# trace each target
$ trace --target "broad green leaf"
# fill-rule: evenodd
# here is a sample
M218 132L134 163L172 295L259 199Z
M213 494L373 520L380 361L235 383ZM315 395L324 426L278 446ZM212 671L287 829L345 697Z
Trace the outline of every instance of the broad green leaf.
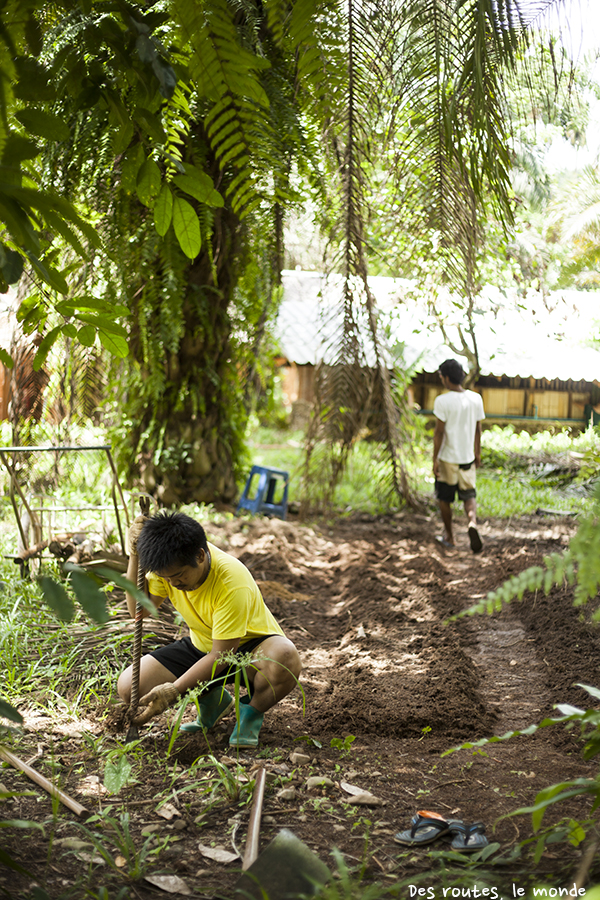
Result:
M21 248L26 248L28 252L39 253L39 240L31 225L30 220L21 206L9 195L12 185L0 183L0 219L7 228L15 241Z
M151 37L146 34L140 34L136 40L136 49L141 60L148 63L153 61L157 54L157 50Z
M147 134L160 144L165 143L167 138L166 134L158 117L148 109L141 107L137 107L133 112L134 119L140 124Z
M73 602L67 594L63 586L48 576L40 576L38 580L45 601L56 614L64 621L69 622L73 619L75 610Z
M23 718L19 712L7 702L0 698L0 717L7 719L18 724L22 724Z
M191 205L187 201L180 197L175 197L173 207L173 224L176 236L184 254L191 259L195 259L199 253L201 248L201 242L200 225L197 214Z
M105 763L104 778L104 785L110 793L115 794L119 792L128 782L130 778L132 767L125 755L121 755L116 764L109 760Z
M15 63L18 75L18 81L14 87L14 95L23 101L34 102L53 100L56 96L56 90L49 78L49 73L39 61L32 56L22 56L15 59Z
M51 210L45 212L46 223L55 231L65 239L82 258L87 259L87 255L86 251L77 235L68 223L58 214Z
M585 711L577 707L573 706L569 704L556 704L555 707L562 715L567 716L579 717L585 714Z
M60 313L66 316L73 315L78 311L96 311L102 313L106 313L112 320L116 316L124 316L128 314L129 310L124 304L115 304L104 299L92 297L88 295L84 295L75 299L63 300L56 304L55 308Z
M581 683L576 684L587 692L594 698L600 701L600 689L596 688L592 686Z
M145 155L142 143L138 143L128 149L124 155L121 167L121 187L128 193L132 193L136 190L137 178L138 173L145 160Z
M37 136L53 141L63 141L69 139L70 135L70 130L67 124L58 116L52 113L45 111L28 108L17 111L15 116L29 134Z
M139 590L136 585L124 576L107 567L99 567L95 569L95 574L99 575L121 588L131 595L138 603L154 616L156 613L156 608L144 592Z
M70 338L76 338L78 333L75 324L70 323L63 326L62 329L63 335Z
M124 326L114 320L114 318L108 315L88 313L82 311L77 313L76 318L80 321L91 325L99 330L101 329L110 333L123 337L127 336L127 332Z
M151 159L146 159L139 171L137 177L136 191L139 199L145 206L152 206L161 189L162 174L159 167L155 161Z
M161 189L154 206L154 219L156 230L161 237L165 235L171 223L173 208L173 196L169 186L166 182Z
M46 266L45 262L41 260L32 253L28 252L27 257L33 267L43 280L55 290L64 294L68 294L68 285L62 274L57 270L51 266Z
M25 327L25 323L32 321L36 323L45 316L47 312L42 299L38 293L33 293L24 298L19 307L16 313L17 320Z
M192 196L199 201L213 207L222 207L224 203L223 199L211 184L207 185L188 175L176 175L173 179L173 183L184 192Z
M184 163L185 175L190 177L199 184L206 195L207 199L203 200L207 205L215 207L221 207L225 204L222 195L215 189L214 184L209 175L193 165Z
M126 358L129 352L129 348L127 340L122 336L111 333L100 328L98 331L98 335L102 346L112 354L118 358Z
M41 54L43 47L43 33L35 11L35 9L31 9L24 29L25 36L31 52L36 57Z
M586 836L586 832L578 821L574 820L570 820L569 824L570 828L569 837L569 843L576 847L584 841Z
M108 120L110 125L121 129L131 123L128 111L117 94L108 88L104 90L103 96L109 108L109 113ZM107 22L106 18L104 21Z
M21 255L15 251L0 244L0 267L4 278L8 284L14 284L18 282L21 276L23 269L23 259Z
M38 371L41 369L45 362L49 352L61 333L61 326L56 326L45 335L40 344L36 353L32 364L34 371Z
M177 75L174 69L158 55L152 62L152 69L159 82L159 90L162 96L169 100L173 96L177 83Z
M35 158L39 152L39 146L32 140L12 132L8 136L3 148L1 161L3 165L18 166L22 161Z
M0 361L7 369L12 369L14 365L14 361L10 353L3 348L0 347Z
M91 325L86 325L79 329L77 334L77 338L82 345L86 347L90 347L94 345L96 334L96 329Z
M96 622L101 624L109 620L105 594L100 590L95 582L81 569L73 569L70 574L71 582L78 601L86 613Z
M118 127L113 134L112 141L113 153L118 156L126 150L132 140L134 133L133 123L128 122L127 123Z

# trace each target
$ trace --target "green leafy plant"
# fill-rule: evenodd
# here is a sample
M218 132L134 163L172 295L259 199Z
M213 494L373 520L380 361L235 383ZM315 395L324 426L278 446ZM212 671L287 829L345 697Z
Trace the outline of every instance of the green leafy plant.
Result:
M418 740L420 741L424 739L432 730L431 726L425 726L421 729L422 733L421 736Z
M321 749L322 747L322 742L315 738L309 735L301 735L293 739L296 742L301 741L306 743L311 746Z
M355 736L350 734L342 738L332 738L329 745L339 750L340 756L345 757L350 755L352 750L352 745L356 738Z
M149 835L144 841L141 847L137 847L130 830L130 818L128 813L121 813L117 819L110 815L111 807L107 807L102 813L94 815L87 820L86 825L78 824L79 830L89 838L97 852L114 873L133 881L141 879L148 873L152 856L158 855L169 842L169 835L156 844L156 835ZM117 866L112 854L106 845L113 846L126 861L123 867ZM102 836L88 826L96 822L103 830Z
M126 785L138 782L132 775L133 768L125 754L121 754L114 758L109 757L105 763L104 776L104 785L108 792L112 794L119 793Z

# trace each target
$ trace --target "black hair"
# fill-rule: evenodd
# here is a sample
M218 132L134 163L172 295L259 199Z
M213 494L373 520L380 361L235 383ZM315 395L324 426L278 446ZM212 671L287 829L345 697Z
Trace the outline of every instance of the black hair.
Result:
M439 367L439 372L450 380L454 384L461 384L465 377L465 373L462 367L458 361L454 359L446 359Z
M200 550L208 551L206 535L204 529L197 521L182 513L160 512L146 521L137 540L137 549L140 566L146 571L160 572L175 566L186 565L196 567Z

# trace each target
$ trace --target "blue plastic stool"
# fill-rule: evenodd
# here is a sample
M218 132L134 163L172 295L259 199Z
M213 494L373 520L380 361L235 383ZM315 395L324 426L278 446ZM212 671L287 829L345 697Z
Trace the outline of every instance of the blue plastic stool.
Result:
M247 510L254 514L260 514L285 519L287 514L288 496L289 472L269 467L253 465L236 510ZM283 480L283 495L279 501L275 503L275 496L278 485ZM255 496L249 497L254 476L259 476Z

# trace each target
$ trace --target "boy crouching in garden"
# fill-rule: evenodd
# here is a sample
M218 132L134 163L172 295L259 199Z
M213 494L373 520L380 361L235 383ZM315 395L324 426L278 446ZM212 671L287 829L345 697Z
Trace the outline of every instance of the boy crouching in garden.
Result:
M133 720L140 725L173 705L191 688L206 686L199 699L200 712L195 722L183 725L181 730L188 733L213 728L233 707L234 699L222 684L233 682L235 669L228 662L217 662L222 654L239 650L246 654L260 646L259 657L245 671L252 693L241 699L240 715L229 741L231 746L242 748L257 747L264 713L294 689L302 667L298 653L267 607L257 585L249 571L240 561L208 542L203 527L186 514L162 512L148 519L138 516L130 531L130 556L127 577L136 584L138 563L147 574L147 595L157 608L168 597L189 627L190 635L143 656L140 665L140 707L147 707ZM132 670L130 665L118 679L118 693L125 704L130 702ZM130 615L135 615L135 599L127 594Z

